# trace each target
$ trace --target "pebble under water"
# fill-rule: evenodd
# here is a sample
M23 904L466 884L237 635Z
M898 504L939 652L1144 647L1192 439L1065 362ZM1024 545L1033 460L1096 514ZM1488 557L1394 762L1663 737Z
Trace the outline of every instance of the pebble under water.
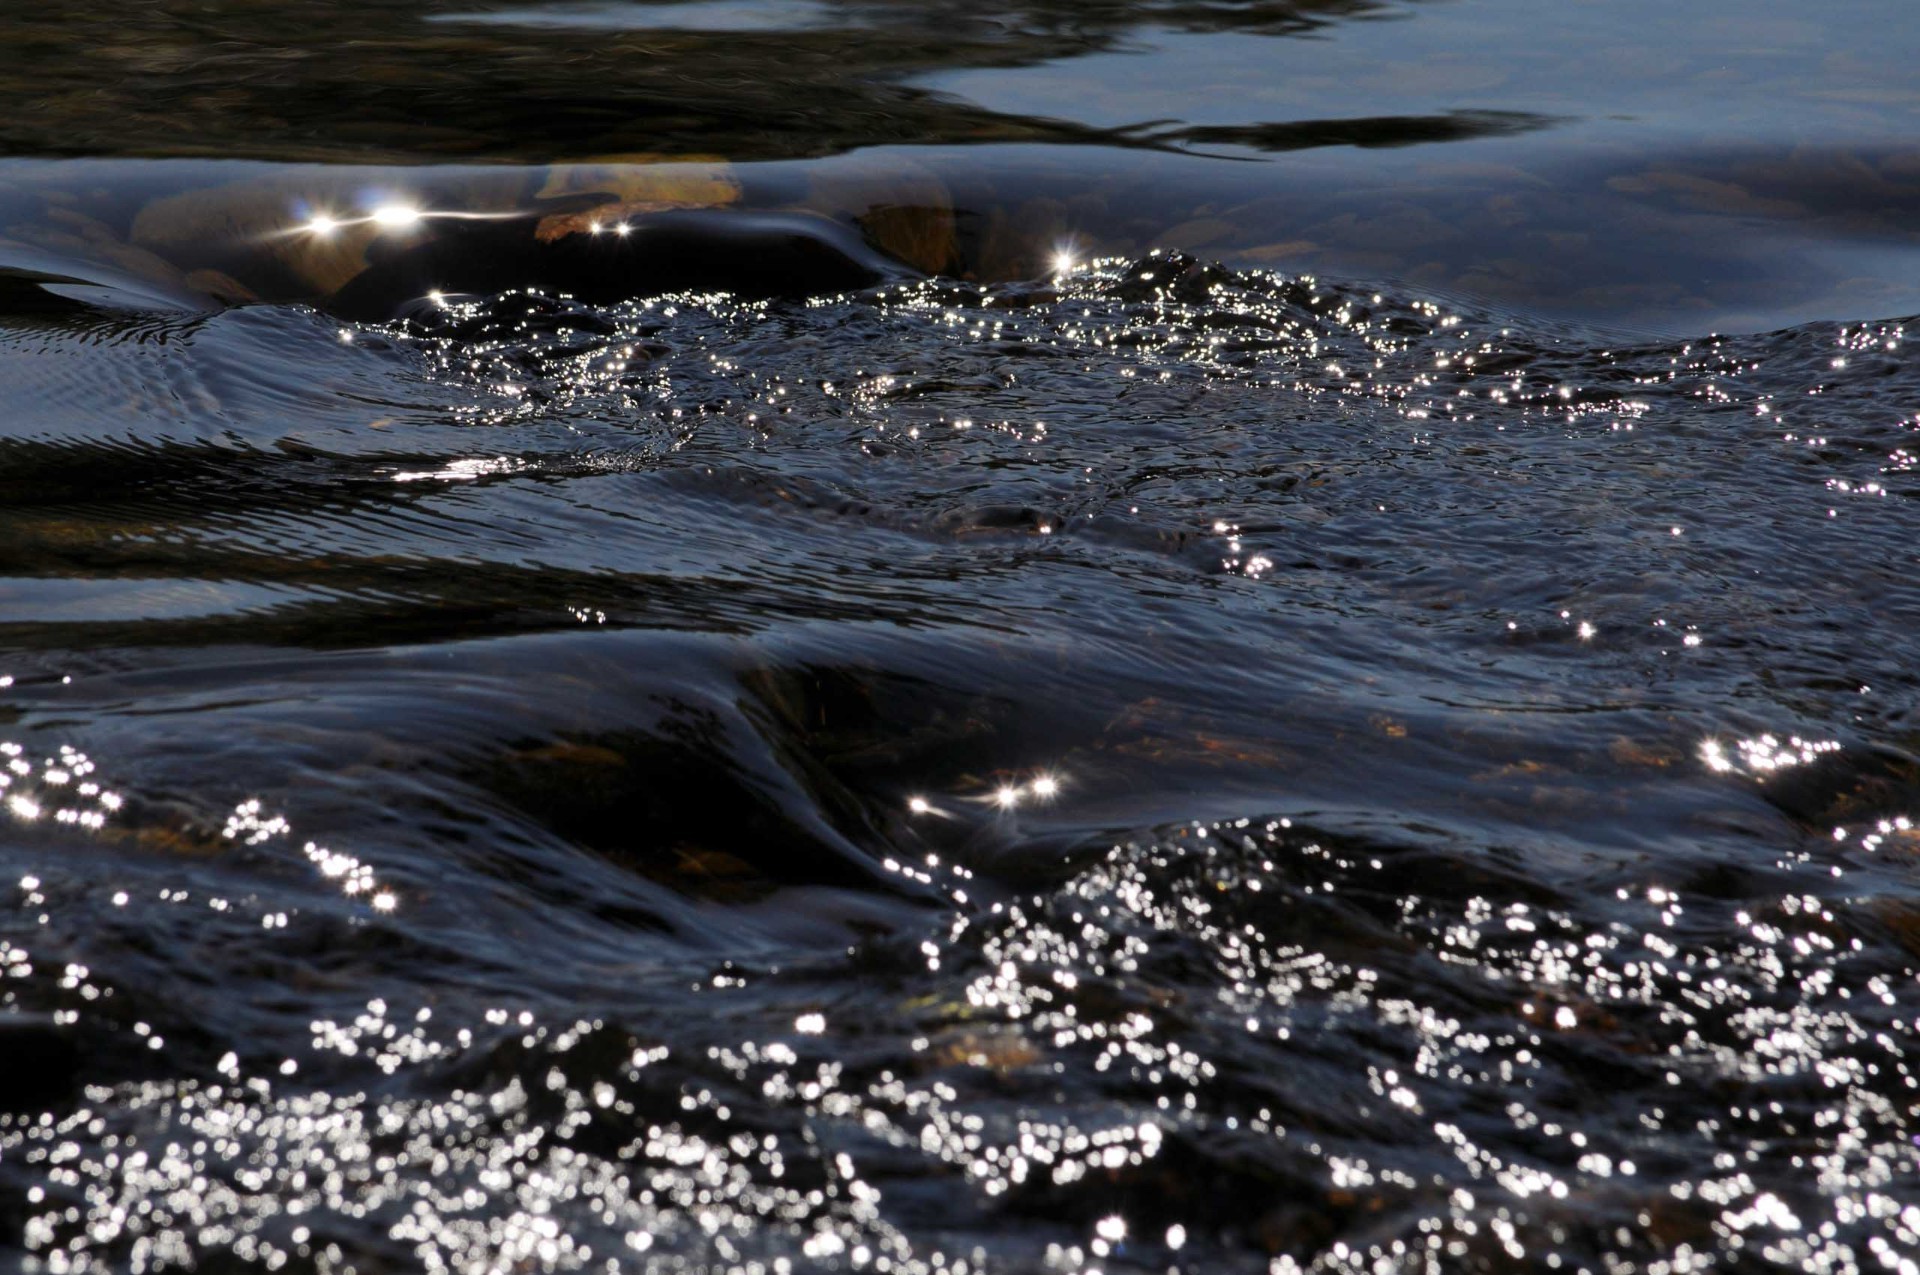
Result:
M1912 535L1920 387L1900 322L1817 324L1762 335L1657 341L1163 253L1026 284L909 283L809 302L683 294L598 307L523 292L358 326L297 305L154 314L2 281L0 453L5 834L0 847L0 1253L34 1271L1156 1271L1916 1271L1920 1116L1914 1013L1920 964L1920 552Z

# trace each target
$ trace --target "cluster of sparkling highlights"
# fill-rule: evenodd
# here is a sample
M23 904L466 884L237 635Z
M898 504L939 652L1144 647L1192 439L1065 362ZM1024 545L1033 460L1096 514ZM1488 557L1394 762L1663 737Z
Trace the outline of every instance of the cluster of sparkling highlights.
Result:
M708 809L675 831L672 884L629 870L646 831L594 826L610 853L531 821L498 824L445 773L379 759L384 792L434 812L414 859L376 871L248 800L210 830L99 785L74 750L5 750L7 888L0 889L0 1238L43 1275L249 1268L325 1275L724 1271L726 1275L1920 1275L1920 907L1908 703L1872 688L1911 685L1911 647L1867 640L1908 600L1919 428L1905 389L1854 447L1821 417L1830 386L1872 376L1904 338L1886 325L1798 334L1817 348L1818 395L1726 339L1613 352L1314 279L1237 275L1171 256L1059 264L1058 278L1020 293L933 281L807 308L653 297L568 326L581 309L554 297L476 304L383 332L456 404L444 452L372 461L384 496L474 517L487 497L622 473L653 503L646 574L624 597L583 531L587 502L505 504L515 563L585 563L523 611L597 670L632 677L641 626L732 670L780 601L813 639L929 643L929 611L988 620L1055 705L1191 661L1182 689L1238 735L1166 698L1130 697L1043 762L910 771L949 740L976 759L1009 664L962 666L966 711L929 711L888 734L771 724L807 691L755 682L751 778L801 757L812 826L764 839L791 876L734 889L757 866L708 848L736 812ZM1269 802L1259 817L1181 818L1111 836L1105 777L1205 800ZM627 770L632 753L569 744L583 773L631 773L650 801L675 773ZM825 887L801 855L824 828L852 872ZM856 723L884 708L861 644ZM884 316L885 365L844 318ZM675 891L710 872L727 902ZM1549 528L1554 552L1505 545Z
M292 232L327 240L344 231L365 228L376 234L402 234L414 231L431 221L492 221L525 219L533 214L523 211L476 212L427 209L407 199L369 200L361 211L350 213L332 210L315 210L292 227ZM631 234L633 227L630 221L624 219L610 222L592 221L588 223L589 233L596 236L608 234L623 238Z
M403 231L415 228L432 215L411 204L402 202L379 203L360 215L335 214L326 212L317 212L299 227L307 233L321 237L328 237L343 229L370 226L382 231Z
M348 231L363 230L375 235L404 235L418 230L431 221L495 221L524 219L529 213L512 210L485 212L425 208L415 201L405 198L372 197L363 201L358 211L349 212L338 209L315 208L285 233L328 240Z
M1061 1273L1221 1269L1245 1258L1216 1211L1223 1191L1312 1201L1312 1209L1264 1206L1269 1272L1444 1272L1509 1260L1572 1273L1719 1270L1719 1253L1808 1269L1863 1270L1861 1258L1914 1252L1920 1217L1900 1185L1912 1173L1913 1023L1896 1012L1901 983L1857 968L1868 956L1844 901L1801 890L1739 909L1648 881L1593 900L1530 904L1478 893L1471 871L1419 887L1422 851L1354 854L1285 820L1231 820L1120 845L1055 889L975 900L976 875L935 855L893 868L951 894L952 919L921 945L890 1028L867 1022L857 1059L830 1030L864 1010L835 977L809 979L729 961L679 987L713 1009L668 1046L647 1025L654 1015L553 1017L507 1003L460 1009L374 997L356 1011L315 1018L308 1053L267 1067L229 1051L206 1080L143 1081L95 1091L71 1114L0 1117L0 1154L45 1175L31 1196L25 1239L49 1272L188 1265L211 1244L275 1269L293 1262L332 1272L370 1269L332 1236L333 1218L375 1219L423 1270L806 1269L937 1275L1015 1267ZM931 1171L966 1187L946 1213L991 1232L995 1209L1077 1200L1043 1246L1012 1256L961 1235L947 1245L900 1230L894 1208ZM1301 920L1367 913L1374 900L1430 974L1326 951ZM482 1062L455 1091L413 1097L406 1083L464 1057ZM1317 1219L1362 1209L1378 1220L1365 1237L1319 1246ZM1159 988L1198 960L1207 996L1170 998ZM1226 1085L1291 1067L1316 1076L1307 1088ZM1584 1097L1595 1065L1610 1069L1614 1105ZM1195 1145L1233 1144L1236 1161L1196 1161ZM1358 1040L1373 1042L1372 1062L1349 1066ZM1079 1096L1071 1106L1040 1100L1065 1085Z
M957 795L944 804L919 793L908 797L906 805L910 813L917 816L953 817L956 803L984 804L1000 812L1010 812L1030 803L1049 803L1061 795L1063 784L1063 777L1054 771L1040 771L1023 779L997 782L984 792Z
M1701 746L1702 759L1709 768L1718 773L1726 773L1739 769L1757 776L1764 776L1776 771L1809 764L1840 750L1841 746L1837 740L1808 740L1795 735L1782 740L1770 733L1751 738L1733 741L1733 755L1729 755L1726 745L1717 739L1710 739Z
M394 891L379 885L372 867L351 855L329 849L310 841L303 844L301 852L326 880L337 883L341 893L351 898L362 898L377 912L392 912L398 905L398 896ZM287 837L292 830L283 816L265 814L258 799L250 799L237 807L222 829L223 838L252 846Z
M6 813L18 822L31 823L44 819L89 830L99 830L123 805L123 798L94 779L96 765L84 753L65 745L35 763L21 743L0 741L0 800Z

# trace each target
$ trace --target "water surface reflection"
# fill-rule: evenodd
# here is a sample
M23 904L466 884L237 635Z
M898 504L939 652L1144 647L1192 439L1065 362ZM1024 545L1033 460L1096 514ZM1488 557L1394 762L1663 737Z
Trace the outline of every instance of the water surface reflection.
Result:
M0 1263L36 1270L1056 1272L1897 1269L1920 1244L1914 999L1920 990L1916 375L1906 341L1913 298L1914 183L1902 14L1874 0L1825 25L1776 6L1425 4L216 4L153 2L124 12L0 17L0 528Z

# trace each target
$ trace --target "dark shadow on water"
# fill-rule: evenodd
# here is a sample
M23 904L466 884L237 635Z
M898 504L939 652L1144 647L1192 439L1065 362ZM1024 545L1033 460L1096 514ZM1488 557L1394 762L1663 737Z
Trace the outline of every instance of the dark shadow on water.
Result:
M1027 66L1125 47L1132 34L1149 28L1288 36L1388 11L1378 0L1297 0L1244 4L1151 3L847 4L808 6L790 26L782 8L738 19L750 6L477 4L470 0L432 0L418 5L305 0L265 7L160 0L126 9L13 8L0 17L0 152L16 155L134 155L390 162L465 158L530 162L632 153L768 158L829 154L875 144L1098 140L1081 125L993 111L908 86L907 78L970 68ZM659 25L722 9L711 29Z
M1517 135L1546 128L1557 122L1552 117L1524 112L1459 110L1442 114L1410 116L1401 115L1217 126L1143 125L1115 131L1118 138L1164 146L1205 147L1237 147L1271 154L1324 147L1386 148Z

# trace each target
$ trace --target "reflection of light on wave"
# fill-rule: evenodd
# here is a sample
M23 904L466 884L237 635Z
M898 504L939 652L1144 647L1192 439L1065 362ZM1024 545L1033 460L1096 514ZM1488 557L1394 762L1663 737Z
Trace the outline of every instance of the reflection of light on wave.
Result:
M410 482L431 480L444 481L469 481L488 476L518 472L533 468L528 462L510 457L470 458L451 461L438 470L424 471L403 471L392 476L394 482Z
M1770 733L1755 738L1736 740L1732 746L1736 756L1729 756L1726 745L1716 739L1708 739L1701 746L1702 760L1715 773L1743 772L1758 778L1812 763L1822 757L1837 753L1842 747L1837 740L1808 740L1796 735L1783 741ZM1914 819L1906 815L1882 817L1857 838L1863 851L1876 852L1890 839L1907 840L1915 829ZM1842 825L1833 827L1831 834L1833 842L1846 842L1854 835L1852 829Z
M392 890L379 888L373 868L352 856L308 842L302 847L303 854L327 879L339 882L343 893L350 897L369 896L368 901L376 911L391 912L397 906L398 898ZM282 815L263 817L261 803L255 798L240 804L228 819L222 833L224 838L248 845L258 845L289 833L292 827Z
M357 226L370 225L389 230L409 229L418 225L428 214L409 204L388 203L379 205L361 217L340 217L327 212L316 213L296 229L321 238L329 237L339 230Z
M1764 734L1756 738L1735 740L1732 744L1738 757L1730 757L1720 739L1708 739L1701 746L1702 761L1715 773L1727 773L1740 768L1758 776L1810 763L1822 756L1838 751L1842 745L1833 740L1808 740L1795 735L1783 742L1772 734Z
M1051 263L1053 275L1057 278L1062 278L1072 275L1083 263L1083 254L1082 245L1077 236L1069 236L1052 244L1053 253Z
M3 808L19 822L34 822L50 814L55 822L95 830L104 827L108 815L122 808L122 798L89 778L96 766L85 754L63 744L54 757L44 759L37 768L25 758L23 745L8 741L0 744L0 757L5 757L4 768L0 768L0 792L7 793ZM77 800L63 800L69 792Z
M37 766L27 759L24 746L13 741L0 742L0 794L0 808L20 823L34 823L49 818L55 823L99 832L124 805L124 798L92 778L97 766L86 754L64 744ZM379 887L372 867L353 857L308 842L302 849L307 859L349 896L366 896L372 907L381 912L393 911L399 901L394 891ZM260 801L243 802L227 820L222 836L249 845L258 845L291 832L289 823L281 816L263 817Z
M370 216L371 222L384 228L402 229L416 226L424 215L419 209L407 205L389 204L374 209Z
M1002 782L986 795L960 799L991 805L1002 811L1011 811L1030 799L1045 802L1053 800L1060 795L1063 780L1056 772L1043 771L1033 775L1026 783ZM915 794L909 797L906 804L910 813L917 816L953 817L950 812L936 805L924 795Z
M370 226L381 232L402 232L416 229L428 220L488 221L521 219L535 214L514 210L491 213L424 209L405 201L393 200L375 204L362 215L344 216L324 209L315 212L283 233L288 234L303 234L326 239L345 229Z

